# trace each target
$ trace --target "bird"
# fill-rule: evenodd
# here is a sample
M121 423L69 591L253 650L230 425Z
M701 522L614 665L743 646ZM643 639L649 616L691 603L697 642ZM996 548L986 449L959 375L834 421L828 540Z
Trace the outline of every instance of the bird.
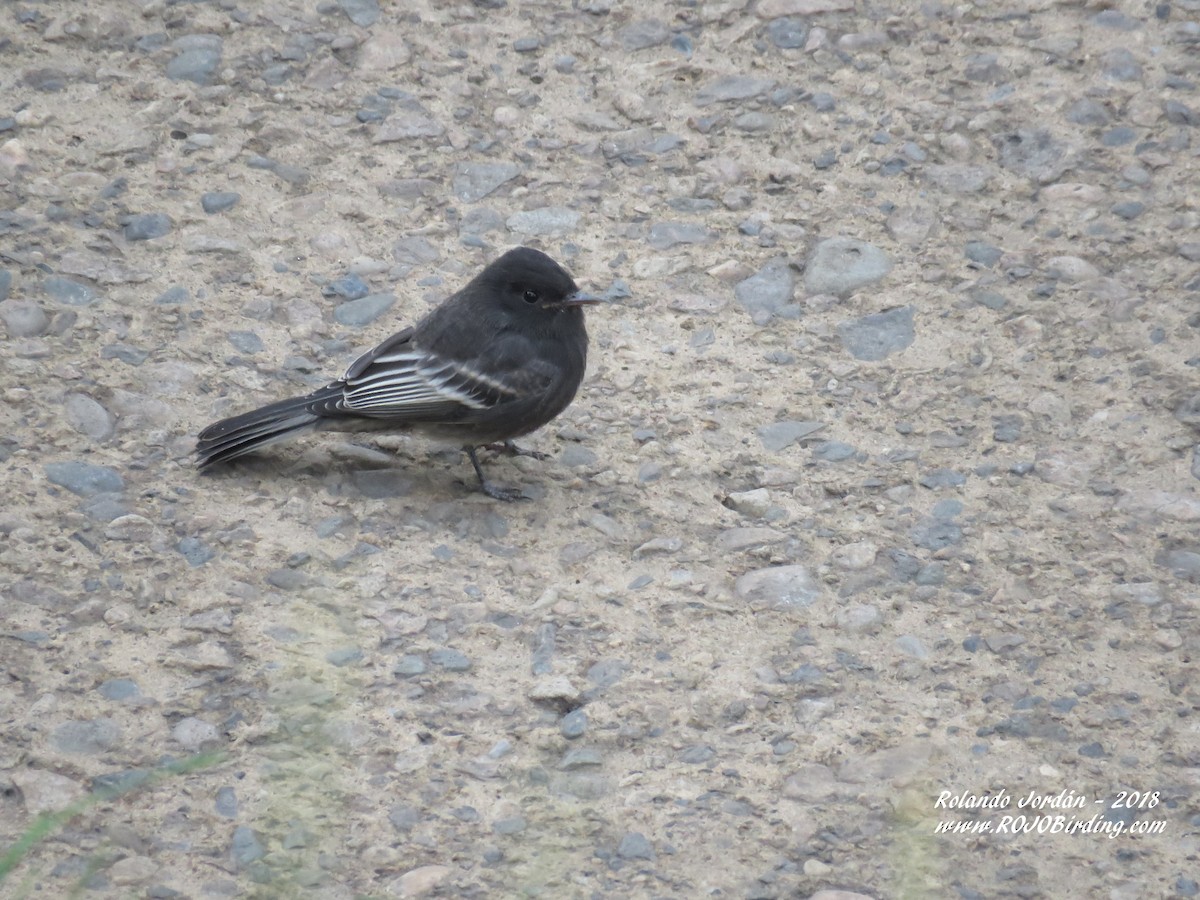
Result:
M484 493L500 501L522 498L521 490L495 485L485 475L476 453L479 448L496 444L509 453L546 458L544 454L519 448L512 440L534 431L560 415L574 399L585 373L588 340L582 307L608 301L605 297L582 292L565 269L545 253L531 247L517 247L504 253L414 325L401 330L355 360L340 378L306 395L286 399L213 423L199 432L196 445L197 467L203 471L274 443L317 430L415 432L456 443L468 456Z

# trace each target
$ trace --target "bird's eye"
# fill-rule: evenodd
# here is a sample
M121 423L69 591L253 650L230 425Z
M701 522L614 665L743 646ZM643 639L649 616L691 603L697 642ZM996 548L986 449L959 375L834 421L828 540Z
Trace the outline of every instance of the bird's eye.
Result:
M524 301L531 304L535 303L540 299L538 293L533 290L526 290L523 295Z

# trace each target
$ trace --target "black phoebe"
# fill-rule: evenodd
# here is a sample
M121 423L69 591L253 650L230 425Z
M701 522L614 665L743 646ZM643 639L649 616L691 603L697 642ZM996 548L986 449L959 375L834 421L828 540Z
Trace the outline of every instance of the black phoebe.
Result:
M570 275L545 253L521 246L500 256L464 287L419 321L358 358L340 379L308 395L284 400L210 425L198 434L198 467L222 463L263 447L313 430L366 431L419 431L460 444L468 455L485 494L505 501L519 498L521 491L499 487L486 480L475 452L479 446L501 441L509 452L542 456L517 449L510 440L538 429L559 415L572 402L585 372L587 340L582 306L605 299L580 292Z

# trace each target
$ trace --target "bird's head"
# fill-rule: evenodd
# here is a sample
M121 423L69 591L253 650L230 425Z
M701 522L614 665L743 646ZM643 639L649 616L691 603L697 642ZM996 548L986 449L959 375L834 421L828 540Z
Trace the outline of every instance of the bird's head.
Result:
M476 283L500 296L504 307L514 313L525 314L531 311L553 313L597 303L604 302L605 298L581 292L569 274L556 262L541 251L526 247L519 247L507 252L490 264L476 279Z

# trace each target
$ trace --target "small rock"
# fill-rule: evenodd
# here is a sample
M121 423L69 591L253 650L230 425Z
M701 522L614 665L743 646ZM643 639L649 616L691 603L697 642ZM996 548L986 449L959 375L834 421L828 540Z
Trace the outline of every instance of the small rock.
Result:
M62 810L79 800L86 794L86 790L82 784L70 778L54 773L32 768L18 767L8 773L8 777L21 793L25 809L31 815Z
M224 192L208 192L201 195L201 206L205 213L210 215L229 210L237 204L241 198L240 193L229 191Z
M650 860L654 858L653 848L649 840L640 832L627 832L622 838L617 849L617 855L625 859L639 859Z
M846 350L858 360L878 361L911 345L915 338L913 307L902 307L881 313L872 314L838 323L838 333Z
M411 898L427 896L434 891L450 876L452 871L449 867L441 865L429 865L410 870L396 880L391 887L391 892L395 895L402 898Z
M791 267L785 257L778 257L769 261L756 273L738 283L734 290L735 297L751 316L756 324L765 325L788 304L792 302L795 288L795 277Z
M55 746L60 752L93 755L109 750L118 745L121 737L121 729L115 720L101 717L93 720L69 721L62 724L53 730L52 739Z
M99 297L95 290L86 285L61 276L49 276L42 281L41 286L44 292L54 299L71 306L88 306L95 302Z
M456 164L452 185L454 196L462 202L477 202L492 193L505 183L514 178L520 173L519 167L510 163L478 163L471 162Z
M333 311L334 318L339 324L349 327L361 327L373 322L391 308L396 300L395 294L387 293L377 293L341 304Z
M505 222L509 230L522 235L561 237L575 230L581 218L581 214L566 207L545 207L512 214Z
M805 567L798 565L787 565L756 570L740 576L735 583L735 592L738 598L748 603L753 610L766 609L781 611L806 608L816 601L820 594L820 587Z
M350 21L362 28L369 28L379 20L381 11L377 0L337 0L339 6Z
M744 75L730 75L718 78L701 88L694 99L695 106L703 106L720 102L742 102L764 95L778 84L774 79L760 78Z
M700 224L681 222L659 222L652 225L646 241L657 250L664 250L681 245L690 244L703 244L712 243L716 238L716 234Z
M617 31L617 39L625 50L631 52L662 45L671 39L671 32L667 25L656 19L634 21Z
M206 745L217 743L222 739L220 733L215 725L195 717L188 717L179 721L172 730L172 737L189 752L197 752Z
M112 437L116 426L116 421L111 413L86 394L68 394L62 403L67 424L81 434L85 434L93 440L107 440Z
M829 294L845 296L857 289L881 280L892 269L892 262L882 250L866 242L846 237L834 237L820 241L811 251L805 273L805 286L810 294Z
M0 317L7 327L9 336L14 338L25 337L35 337L45 333L50 323L49 317L34 300L22 298L13 298L0 301Z
M174 223L166 213L146 213L131 217L124 225L124 237L130 241L142 241L149 240L164 236L170 232Z
M760 518L765 515L770 505L770 492L765 488L759 488L748 491L730 493L726 498L726 506L744 515L754 518Z
M83 497L90 497L103 493L117 493L123 490L125 484L116 469L75 461L57 463L47 463L44 468L49 481Z
M816 422L794 421L781 421L758 427L756 431L764 448L772 452L778 452L824 427L824 423Z
M265 850L259 838L254 830L247 826L238 826L233 833L230 848L230 857L235 866L240 869L262 858L265 854Z

